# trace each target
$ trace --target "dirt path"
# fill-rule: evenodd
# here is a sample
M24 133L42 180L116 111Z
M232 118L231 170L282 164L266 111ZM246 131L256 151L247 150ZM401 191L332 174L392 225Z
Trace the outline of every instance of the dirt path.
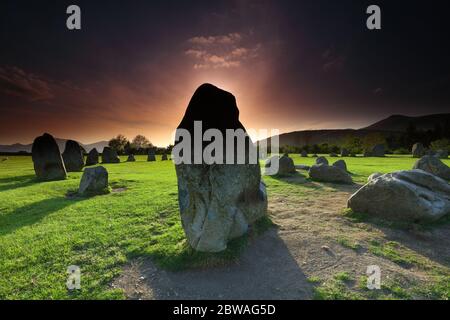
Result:
M311 299L313 295L313 285L307 278L329 279L339 272L351 273L355 280L366 274L367 266L376 264L381 267L385 279L400 277L406 281L426 281L426 275L413 266L402 266L388 259L374 255L367 249L369 240L377 238L388 239L393 237L407 247L416 249L429 258L448 266L448 260L439 262L439 257L450 257L450 245L448 227L431 232L393 232L367 224L354 223L343 217L342 212L350 195L356 190L359 186L312 185L310 190L302 190L302 196L271 195L269 206L270 217L278 227L270 229L262 235L252 240L241 256L238 263L225 267L179 272L168 272L157 268L149 261L135 261L126 267L122 275L112 283L114 287L123 288L128 298L133 299ZM361 244L357 249L342 245L342 238ZM357 286L356 282L350 286Z

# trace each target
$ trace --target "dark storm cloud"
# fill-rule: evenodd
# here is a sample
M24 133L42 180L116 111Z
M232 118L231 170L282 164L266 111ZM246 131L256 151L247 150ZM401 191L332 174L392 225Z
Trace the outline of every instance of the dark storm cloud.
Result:
M24 99L31 102L49 100L53 98L54 96L49 83L39 76L31 73L28 73L17 67L5 66L7 67L0 67L0 91L4 94Z

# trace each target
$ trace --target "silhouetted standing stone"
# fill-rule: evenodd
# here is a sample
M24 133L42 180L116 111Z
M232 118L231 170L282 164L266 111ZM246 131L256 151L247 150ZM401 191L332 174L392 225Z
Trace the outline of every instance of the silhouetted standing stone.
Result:
M36 138L33 143L32 150L32 158L36 175L38 179L47 181L54 180L60 180L65 179L67 175L65 167L57 144L54 138L50 134L46 133L41 136Z
M182 225L189 243L195 250L209 252L217 252L225 250L229 241L246 233L250 224L254 223L258 219L266 215L267 209L267 197L265 187L261 180L260 168L258 163L254 164L248 162L248 153L244 164L219 164L209 165L204 163L200 164L176 164L176 170L178 181L178 194ZM234 95L209 84L204 84L197 89L190 102L178 129L184 129L190 132L193 138L194 121L202 121L202 133L211 128L217 129L222 132L224 137L226 129L245 129L239 121L239 114ZM224 153L235 151L233 150L225 150ZM180 142L176 141L175 146ZM247 134L247 139L251 142Z
M306 150L303 150L301 153L301 157L308 157L308 154Z
M375 146L374 146L371 151L371 153L370 153L372 157L384 157L385 155L385 149L384 145L380 144Z
M99 163L99 154L95 147L88 153L88 155L86 161L86 166L88 166L95 165Z
M70 140L66 141L65 149L62 155L67 172L75 172L82 171L84 164L84 159L83 150L77 141Z
M120 162L120 158L118 157L117 152L113 149L109 147L104 147L104 149L102 155L102 163L118 163Z
M167 154L163 154L161 158L162 161L167 161L168 159Z
M108 173L106 169L101 166L91 168L86 168L81 179L79 189L79 194L84 195L88 195L101 194L107 192L108 186Z
M136 160L134 155L132 154L130 154L127 159L127 162L135 162Z
M413 145L412 150L412 154L414 158L420 158L425 155L426 151L422 143L417 143Z
M147 161L151 162L156 161L155 149L154 151L154 149L150 149L148 153Z

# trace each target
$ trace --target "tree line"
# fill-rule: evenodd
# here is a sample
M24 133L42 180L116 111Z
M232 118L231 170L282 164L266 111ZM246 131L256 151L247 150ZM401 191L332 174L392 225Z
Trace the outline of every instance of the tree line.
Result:
M117 136L108 141L108 146L115 150L118 154L123 155L127 155L131 154L136 155L146 155L152 148L156 154L170 154L172 150L173 146L171 145L165 148L157 147L152 144L149 139L142 135L138 135L134 137L131 141L122 134L118 134Z

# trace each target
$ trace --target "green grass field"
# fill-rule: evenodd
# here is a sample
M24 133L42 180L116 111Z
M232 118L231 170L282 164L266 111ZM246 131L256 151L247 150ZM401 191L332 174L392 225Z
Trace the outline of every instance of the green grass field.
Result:
M226 252L215 255L194 253L187 247L178 212L176 176L173 163L169 161L146 162L144 156L137 156L137 162L103 165L108 169L110 184L113 190L110 194L86 198L70 197L70 193L77 190L82 173L69 173L67 181L39 182L35 180L31 157L25 156L12 156L6 161L0 162L0 299L123 299L125 294L108 286L126 263L137 256L151 257L162 267L170 269L181 269L199 265L214 265L236 257L245 243L245 237L234 241ZM396 156L383 158L344 158L356 182L363 183L372 172L382 173L411 168L415 160L409 157ZM71 293L66 289L67 269L71 265L82 266L82 290ZM269 195L295 191L301 193L303 186L288 184L275 178L265 177ZM293 156L296 164L312 164L315 159ZM450 166L450 160L445 161Z

